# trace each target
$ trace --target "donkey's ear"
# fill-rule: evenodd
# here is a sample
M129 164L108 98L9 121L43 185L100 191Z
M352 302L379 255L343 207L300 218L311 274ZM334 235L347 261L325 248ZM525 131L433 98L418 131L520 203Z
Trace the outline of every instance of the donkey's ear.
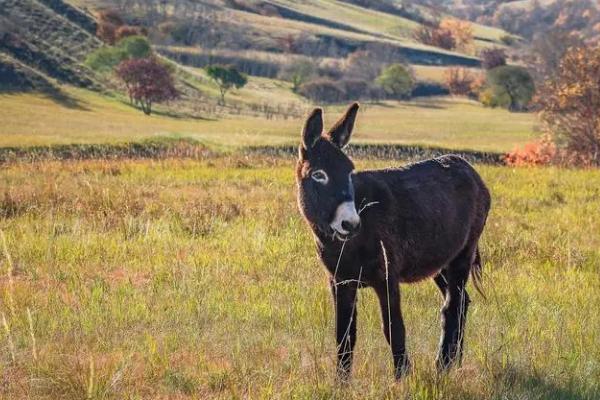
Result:
M317 141L321 136L323 131L323 110L320 108L315 108L308 117L303 129L302 134L302 139L303 147L308 150L314 146Z
M353 129L359 107L359 104L356 102L350 106L346 112L341 118L331 129L328 134L330 140L340 148L345 147L348 143L350 139Z

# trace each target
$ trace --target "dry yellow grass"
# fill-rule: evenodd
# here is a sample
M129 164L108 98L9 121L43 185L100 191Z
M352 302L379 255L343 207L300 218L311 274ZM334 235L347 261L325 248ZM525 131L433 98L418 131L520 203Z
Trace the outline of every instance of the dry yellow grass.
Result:
M269 119L244 116L209 119L177 118L160 115L146 116L123 102L83 90L65 89L76 101L76 105L66 106L46 97L35 94L0 94L0 146L23 146L65 143L98 143L132 141L160 136L195 138L208 144L224 145L277 144L287 143L295 144L303 121L298 119ZM484 108L479 104L463 99L438 98L417 100L406 102L388 102L374 105L364 104L358 120L355 142L416 144L482 150L507 151L529 140L534 135L535 119L530 113L511 114L506 111ZM247 90L247 95L265 99L272 98L274 103L281 88L270 88L270 92L252 85L262 85L261 80L255 80ZM327 123L332 124L341 111L341 107L328 107L326 111Z

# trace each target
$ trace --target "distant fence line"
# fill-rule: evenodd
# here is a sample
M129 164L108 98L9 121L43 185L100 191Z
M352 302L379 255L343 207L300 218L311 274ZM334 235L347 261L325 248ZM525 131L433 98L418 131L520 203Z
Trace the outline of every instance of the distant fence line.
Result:
M211 150L202 144L190 139L164 139L130 143L104 144L73 144L25 147L8 147L0 148L0 165L12 162L31 162L49 160L135 159L137 158L148 159L179 158L202 159L217 156L221 153ZM345 149L349 155L356 158L390 160L406 160L410 161L434 157L449 153L458 154L472 162L499 165L504 164L502 153L451 149L425 146L393 144L352 144ZM268 145L266 146L253 146L241 148L237 153L247 155L265 155L275 157L295 157L297 153L297 146L287 145Z

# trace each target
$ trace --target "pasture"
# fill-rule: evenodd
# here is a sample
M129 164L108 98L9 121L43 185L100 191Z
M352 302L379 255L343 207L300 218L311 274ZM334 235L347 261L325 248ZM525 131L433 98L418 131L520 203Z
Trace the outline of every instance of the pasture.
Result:
M82 143L108 143L137 141L160 136L193 138L208 145L223 146L290 144L297 142L302 119L267 119L263 116L231 115L201 119L182 115L174 117L163 113L147 117L120 98L111 98L88 91L64 87L64 91L70 101L62 103L53 98L31 93L0 95L0 147ZM424 145L433 145L453 149L465 149L506 152L531 140L537 130L535 117L528 113L510 113L505 110L485 108L476 102L460 98L422 98L411 101L363 104L357 126L357 132L353 139L353 143L390 143ZM276 85L277 81L251 78L248 89L243 89L243 97L256 98L275 104L283 98L283 90ZM341 112L344 106L333 106L326 109L326 123L333 123L333 116ZM305 102L300 110L308 110L311 106Z
M0 301L2 313L0 378L0 398L127 399L229 399L233 398L358 399L597 399L600 395L600 314L600 236L600 171L477 166L492 191L493 205L482 245L486 301L469 286L472 298L463 366L446 376L436 376L433 364L438 339L441 299L433 281L402 287L402 299L413 372L400 383L393 382L390 352L381 332L377 300L372 292L364 289L359 296L358 337L353 380L347 388L334 385L335 351L331 299L324 269L316 258L310 234L296 210L292 159L232 154L193 160L54 161L8 164L0 168ZM358 160L358 168L389 166L391 162Z

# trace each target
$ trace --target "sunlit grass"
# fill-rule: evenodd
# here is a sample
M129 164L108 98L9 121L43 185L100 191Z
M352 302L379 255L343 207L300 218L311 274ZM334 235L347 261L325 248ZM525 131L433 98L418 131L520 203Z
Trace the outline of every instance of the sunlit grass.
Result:
M319 265L308 230L295 209L293 160L234 156L203 160L51 162L7 165L1 170L0 226L6 238L6 254L0 241L0 307L9 328L0 335L0 398L94 399L153 398L287 398L526 399L595 399L600 395L599 276L600 173L549 168L519 169L477 166L492 190L493 208L483 239L486 301L473 290L463 367L444 378L434 375L433 360L439 332L439 295L431 281L403 287L403 306L408 332L408 346L416 369L402 383L393 383L390 358L381 329L377 301L370 291L360 292L359 331L354 379L347 390L335 386L333 377L334 353L332 309L324 269ZM359 168L389 165L383 162L359 162ZM11 362L10 340L14 345L15 362ZM32 335L36 340L37 361L33 353Z
M266 118L245 116L232 116L204 119L176 118L158 114L148 117L122 101L82 90L64 89L76 101L68 106L37 94L0 94L0 147L76 143L96 143L134 141L158 136L187 137L221 145L235 145L296 143L303 121L299 119ZM364 104L357 121L356 142L402 143L482 150L508 151L532 138L535 128L535 116L524 113L512 113L502 110L484 108L475 102L463 99L433 98L402 102L388 102L376 105ZM277 104L278 98L288 99L278 93L286 90L271 81L254 79L244 91L244 96L254 96L261 101ZM326 124L333 124L342 111L342 107L326 107ZM311 106L305 102L304 107L307 111ZM232 92L232 99L241 95Z

